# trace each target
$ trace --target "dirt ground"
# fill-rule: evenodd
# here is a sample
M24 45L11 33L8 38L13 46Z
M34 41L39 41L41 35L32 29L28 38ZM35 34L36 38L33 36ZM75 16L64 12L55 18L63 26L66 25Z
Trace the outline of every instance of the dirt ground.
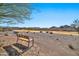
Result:
M3 56L78 56L79 54L79 36L67 35L56 34L44 33L22 33L28 36L30 36L34 38L34 42L35 42L33 47L29 48L27 47L27 43L22 41L19 41L17 44L16 39L17 39L16 35L12 32L8 32L7 34L9 35L5 35L5 33L0 33L0 43L1 41L0 46L0 55Z

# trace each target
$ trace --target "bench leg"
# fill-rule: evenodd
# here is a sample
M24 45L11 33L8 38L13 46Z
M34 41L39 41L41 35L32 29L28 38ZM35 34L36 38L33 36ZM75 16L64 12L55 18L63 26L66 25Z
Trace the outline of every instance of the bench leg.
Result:
M32 46L34 46L34 40L32 40Z
M17 36L17 40L16 43L18 43L19 38Z
M34 40L30 41L28 41L28 47L31 47L34 46ZM31 46L30 45L31 43Z
M28 41L28 47L30 47L30 41Z

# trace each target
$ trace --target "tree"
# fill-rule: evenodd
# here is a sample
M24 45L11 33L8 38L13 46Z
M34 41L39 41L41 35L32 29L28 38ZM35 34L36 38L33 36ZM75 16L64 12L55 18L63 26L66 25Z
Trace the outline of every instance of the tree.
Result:
M76 21L75 19L71 25L78 33L79 35L79 20L77 18Z
M32 9L31 9L29 4L23 4L22 3L20 4L21 3L17 4L3 3L0 3L0 23L2 24L6 23L7 24L13 24L22 23L26 20L29 20L30 18L31 12L32 14Z

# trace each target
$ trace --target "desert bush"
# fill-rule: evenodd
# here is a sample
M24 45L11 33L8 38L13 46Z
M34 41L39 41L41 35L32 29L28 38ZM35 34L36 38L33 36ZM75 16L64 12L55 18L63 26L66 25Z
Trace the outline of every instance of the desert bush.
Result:
M48 32L49 31L45 32L48 33Z
M28 33L27 31L26 33Z
M53 32L50 32L50 34L53 34Z
M72 34L69 36L74 36Z
M58 38L55 40L60 40Z
M3 35L8 36L8 34L6 33Z
M42 33L42 31L39 32Z

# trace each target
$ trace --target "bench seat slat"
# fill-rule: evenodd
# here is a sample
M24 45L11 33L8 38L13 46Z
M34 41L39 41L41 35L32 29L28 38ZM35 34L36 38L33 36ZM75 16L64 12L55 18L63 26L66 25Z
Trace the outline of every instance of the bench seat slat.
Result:
M24 41L28 41L30 40L25 38L19 37L20 40Z

